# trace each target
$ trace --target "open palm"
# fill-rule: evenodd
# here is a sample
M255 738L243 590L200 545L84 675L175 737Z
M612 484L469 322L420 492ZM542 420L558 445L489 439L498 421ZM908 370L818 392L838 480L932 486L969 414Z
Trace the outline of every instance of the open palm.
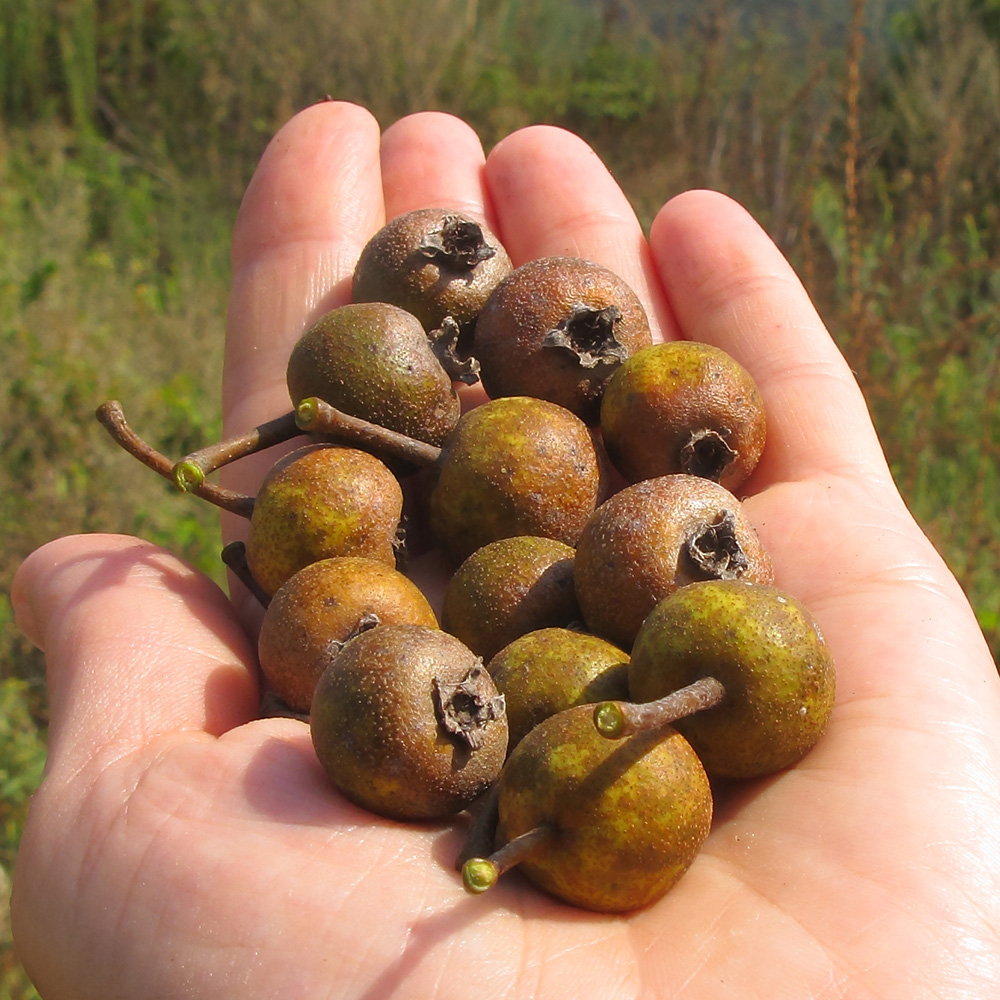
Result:
M235 233L225 393L227 430L243 430L288 408L283 369L292 343L309 322L349 297L351 269L365 240L388 218L422 205L452 207L486 218L518 263L549 253L596 259L627 279L644 301L658 336L703 340L730 351L756 377L769 411L768 445L747 490L746 508L773 558L778 583L813 610L834 652L839 696L829 733L797 767L768 780L720 790L712 833L691 870L659 904L627 917L598 916L553 902L512 873L487 897L466 897L454 869L461 825L400 825L365 814L334 793L314 758L306 725L291 719L258 719L250 598L229 602L214 586L159 549L133 539L86 535L52 542L25 561L13 595L22 629L47 652L52 710L50 761L23 839L14 882L14 932L22 960L45 998L464 998L892 998L996 996L1000 987L1000 691L997 673L964 595L895 492L858 388L797 280L774 246L742 209L717 193L687 192L664 205L647 242L623 195L592 151L565 131L537 126L510 135L485 159L475 134L455 118L431 113L403 119L385 132L360 108L328 101L299 114L272 141L247 193ZM259 456L228 469L230 486L252 493L272 456ZM442 574L430 559L413 572L430 594L440 593Z

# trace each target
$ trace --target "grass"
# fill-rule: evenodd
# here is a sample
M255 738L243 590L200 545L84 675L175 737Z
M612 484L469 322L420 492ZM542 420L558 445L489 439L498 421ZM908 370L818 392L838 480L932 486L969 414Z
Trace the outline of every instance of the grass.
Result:
M92 415L97 403L110 396L127 400L131 415L166 452L180 454L220 433L217 391L221 370L221 329L227 273L226 229L231 219L215 209L207 233L181 191L168 191L112 148L51 123L7 136L0 158L0 246L0 344L5 360L0 388L7 402L0 444L0 774L0 871L10 873L30 793L39 777L45 750L46 706L42 658L15 630L8 594L11 577L20 559L47 539L78 531L117 531L138 534L179 551L193 563L220 580L218 520L206 505L185 502L154 477L136 477L133 461L112 446ZM11 955L6 921L0 932L0 998L34 995ZM166 267L165 256L179 254L177 264Z
M215 511L176 493L112 446L92 416L98 402L119 397L134 425L166 454L179 455L218 435L222 335L228 278L228 236L242 190L268 137L293 110L328 93L368 105L383 123L420 107L454 111L471 121L487 144L533 120L565 125L583 135L609 163L645 223L669 195L696 184L724 189L752 209L797 268L860 380L902 494L966 589L995 656L1000 654L1000 187L994 167L1000 136L1000 31L983 0L918 0L895 36L876 20L879 4L853 0L853 26L839 39L810 20L807 4L796 23L742 17L728 0L695 4L568 4L554 0L346 4L207 5L171 0L156 4L0 0L0 338L4 410L0 447L0 874L10 873L27 805L44 761L46 716L42 658L16 632L7 595L14 569L28 552L50 538L77 531L126 531L164 544L221 581ZM11 952L7 926L0 923L0 999L36 996ZM328 49L333 36L344 41L335 59Z

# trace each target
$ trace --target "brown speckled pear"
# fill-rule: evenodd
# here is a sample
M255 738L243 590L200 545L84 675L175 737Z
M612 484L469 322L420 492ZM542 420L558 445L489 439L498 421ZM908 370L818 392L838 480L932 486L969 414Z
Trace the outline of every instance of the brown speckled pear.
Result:
M471 327L491 291L512 269L508 254L496 236L481 222L465 214L444 208L423 208L406 213L391 220L368 241L358 260L353 277L352 294L354 302L389 302L401 307L416 316L427 331L440 327L445 317L450 317L462 328Z
M475 331L474 352L480 363L482 383L490 396L529 395L547 399L566 407L591 424L597 423L601 398L607 379L629 355L652 342L647 316L635 292L617 275L595 262L573 257L544 257L522 264L496 288L481 312Z
M774 579L771 562L737 498L720 485L704 478L687 475L676 475L647 480L628 486L604 502L591 518L578 540L575 564L575 585L581 610L590 629L629 650L643 620L656 604L677 588L698 580L730 578L769 583Z
M343 647L323 673L314 693L310 726L317 757L333 784L353 802L379 815L402 820L441 818L464 808L496 780L506 755L508 730L501 697L479 659L457 639L438 629L406 624L377 626L356 636Z

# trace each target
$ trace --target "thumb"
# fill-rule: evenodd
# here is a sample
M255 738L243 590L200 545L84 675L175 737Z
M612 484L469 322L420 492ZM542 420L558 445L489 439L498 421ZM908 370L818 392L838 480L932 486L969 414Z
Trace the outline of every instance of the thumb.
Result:
M257 716L258 696L252 645L239 627L227 598L213 582L161 548L133 538L108 535L81 535L62 538L43 546L26 559L13 580L11 597L18 626L45 654L50 699L49 764L78 769L95 755L122 756L165 733L186 730L218 735Z

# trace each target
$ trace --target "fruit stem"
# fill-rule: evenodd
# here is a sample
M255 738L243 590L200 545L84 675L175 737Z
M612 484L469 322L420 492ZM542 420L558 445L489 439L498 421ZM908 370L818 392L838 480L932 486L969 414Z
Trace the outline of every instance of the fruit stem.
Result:
M251 574L247 560L245 543L241 541L233 541L224 546L220 553L222 561L266 610L272 599L259 585Z
M528 831L514 838L487 858L476 857L470 858L462 865L462 879L467 891L477 894L486 891L494 886L498 878L536 850L538 846L551 837L555 829L546 823Z
M602 702L595 707L593 715L595 728L604 736L610 739L619 739L641 732L663 728L696 712L716 706L722 701L725 695L725 687L715 678L708 675L655 701L640 703L617 701Z
M173 463L136 434L126 421L121 404L116 400L109 400L101 405L96 412L97 419L120 447L150 469L176 485L173 472ZM188 491L229 512L248 518L252 513L254 498L205 482Z
M493 849L498 817L499 785L495 780L475 803L475 811L456 862L456 869L461 871L467 861L473 858L480 858Z
M294 410L256 427L248 433L209 445L189 454L174 465L172 474L176 486L184 492L192 491L203 483L207 475L236 460L284 442L302 433L295 421L296 414Z
M437 464L441 454L441 448L353 416L337 409L317 397L308 397L300 402L295 415L297 425L302 431L326 434L339 440L361 445L422 467Z

